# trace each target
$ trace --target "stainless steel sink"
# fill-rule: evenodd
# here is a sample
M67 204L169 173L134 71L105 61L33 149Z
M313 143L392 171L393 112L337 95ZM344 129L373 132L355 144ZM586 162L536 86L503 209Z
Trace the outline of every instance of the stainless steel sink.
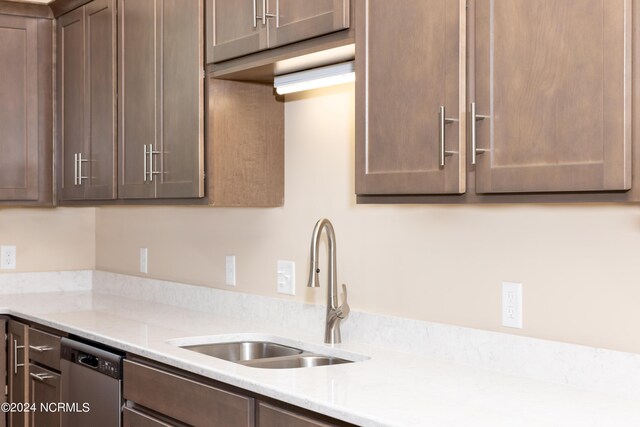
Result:
M270 359L261 359L244 362L243 365L256 368L275 369L282 369L303 368L351 363L351 361L334 357L306 354L308 355L303 355Z
M233 342L231 343L221 343L198 345L180 347L196 352L218 358L233 362L238 362L250 360L296 355L303 353L302 350L269 342Z
M244 365L248 367L271 369L288 369L324 366L348 363L352 363L352 361L340 358L306 352L300 349L266 341L244 341L242 342L220 343L180 346L182 348L199 353Z

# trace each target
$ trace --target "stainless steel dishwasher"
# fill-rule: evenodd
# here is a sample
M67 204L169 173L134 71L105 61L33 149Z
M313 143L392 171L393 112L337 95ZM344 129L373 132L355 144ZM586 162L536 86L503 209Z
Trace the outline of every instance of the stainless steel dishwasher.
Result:
M62 425L66 427L121 427L122 395L122 356L79 341L63 338L61 346L62 402L68 405L66 410L62 412Z

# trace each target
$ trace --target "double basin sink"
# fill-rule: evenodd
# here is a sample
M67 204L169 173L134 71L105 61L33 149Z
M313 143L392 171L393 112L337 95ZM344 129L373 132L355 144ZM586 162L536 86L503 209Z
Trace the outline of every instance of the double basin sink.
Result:
M179 347L213 357L255 368L282 369L301 368L351 363L352 361L330 356L312 353L301 349L266 341L241 341L243 342L214 343L195 345L183 345Z

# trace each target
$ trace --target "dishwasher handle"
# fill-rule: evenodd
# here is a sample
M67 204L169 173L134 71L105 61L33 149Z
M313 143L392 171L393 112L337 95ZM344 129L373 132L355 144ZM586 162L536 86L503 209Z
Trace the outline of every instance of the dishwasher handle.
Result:
M77 359L77 363L88 367L93 369L97 369L99 365L98 359L95 356L87 354L81 354Z

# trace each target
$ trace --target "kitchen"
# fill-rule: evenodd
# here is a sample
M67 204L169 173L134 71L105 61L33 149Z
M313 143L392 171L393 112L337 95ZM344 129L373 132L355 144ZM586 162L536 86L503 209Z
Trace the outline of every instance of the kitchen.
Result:
M16 247L16 268L0 273L3 313L45 330L89 340L160 365L253 400L253 408L263 402L316 424L405 425L638 425L640 345L634 325L639 324L637 279L640 275L637 205L621 199L640 186L631 182L631 190L584 196L577 191L498 199L443 203L437 197L356 196L361 108L357 81L287 96L276 104L283 117L269 131L281 132L283 205L272 207L224 207L188 206L159 202L155 205L60 202L58 207L23 207L25 203L7 202L0 212L0 245ZM355 363L309 368L273 370L246 367L176 347L166 341L200 337L247 338L246 334L352 359ZM337 285L347 284L351 314L342 324L342 345L323 346L327 280L321 271L320 289L308 288L310 242L314 225L319 218L330 218L337 234ZM522 283L522 328L504 327L502 321L502 282ZM278 293L278 260L295 262L295 296ZM178 425L175 417L141 404L165 424ZM227 284L227 257L235 257L235 288ZM285 425L261 420L259 408L246 422L252 425ZM485 142L487 119L477 122L478 144ZM434 137L428 140L437 144L438 106L433 111ZM141 272L141 250L146 247L147 274ZM276 102L272 85L261 103ZM329 257L323 244L319 253L321 269ZM633 112L637 111L638 85L633 85ZM635 2L617 2L633 8L633 22L639 10ZM358 35L350 34L356 41L356 72L358 76ZM633 80L639 71L633 54ZM468 113L470 101L457 106ZM475 192L468 177L466 193ZM445 158L450 166L456 155Z

